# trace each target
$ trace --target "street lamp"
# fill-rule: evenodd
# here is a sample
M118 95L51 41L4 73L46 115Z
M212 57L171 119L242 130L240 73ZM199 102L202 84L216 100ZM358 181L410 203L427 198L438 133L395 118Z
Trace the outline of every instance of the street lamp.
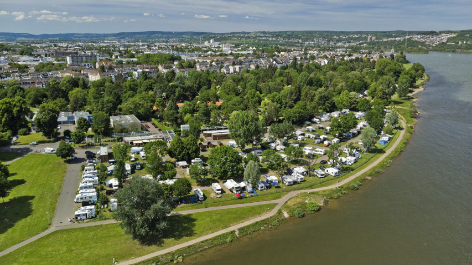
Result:
M49 212L46 212L47 214L48 226L50 224L49 219L49 214L48 216Z

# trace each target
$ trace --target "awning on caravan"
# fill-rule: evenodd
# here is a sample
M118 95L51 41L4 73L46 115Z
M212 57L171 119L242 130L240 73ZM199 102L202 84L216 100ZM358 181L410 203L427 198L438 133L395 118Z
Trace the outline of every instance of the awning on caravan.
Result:
M146 143L150 142L148 141L150 140L144 140L141 142Z
M141 144L144 142L142 141L133 141L133 144Z

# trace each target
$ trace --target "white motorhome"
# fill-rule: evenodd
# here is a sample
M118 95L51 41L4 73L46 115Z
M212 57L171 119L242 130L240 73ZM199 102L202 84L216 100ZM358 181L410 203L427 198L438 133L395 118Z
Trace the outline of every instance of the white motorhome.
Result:
M314 172L317 177L322 178L326 177L326 173L319 169L317 170L314 171Z
M222 192L221 185L220 187L219 183L212 183L212 188L214 192L218 195L220 195Z
M44 147L44 152L47 154L54 154L56 153L55 149L50 147L46 147L45 149Z
M86 184L80 184L78 189L79 191L81 190L94 189L93 184L88 183Z
M326 174L336 177L336 176L340 176L341 174L339 169L333 168L326 168L325 171Z
M194 189L194 193L196 198L198 199L196 200L203 201L204 201L204 196L202 191L198 188L196 189Z
M277 146L277 144L275 143L271 143L269 144L270 148L270 149L275 150Z
M233 141L229 141L228 144L230 146L234 148L238 147L237 143L235 142L237 141L231 140Z
M224 183L225 187L229 189L232 192L236 194L239 194L241 191L241 189L238 183L232 179L229 179Z
M266 182L260 181L258 182L257 183L255 187L255 189L259 190L259 191L268 189L268 184Z
M295 174L292 174L292 178L298 182L302 182L306 180L305 179L303 175L297 173L293 173Z
M81 182L80 184L98 184L99 180L98 182L98 177L94 177L90 178L84 178Z
M304 152L311 151L313 151L313 147L305 146L303 149Z
M301 135L299 136L297 136L297 140L300 141L305 141L305 137Z
M129 175L133 172L131 172L131 167L129 163L125 163L125 169L127 174Z
M117 199L110 199L110 211L116 211L117 207Z
M74 216L76 220L81 220L90 219L94 217L95 217L95 206L91 205L90 206L86 206L78 208L77 212L76 210Z
M131 147L131 153L139 153L143 151L143 147Z
M118 188L119 183L117 178L112 178L114 179L111 179L107 181L106 180L106 185L109 187L115 189L113 190L117 190Z
M321 141L324 141L329 139L329 137L325 135L321 135L320 138Z
M290 186L294 184L294 182L291 176L284 176L280 179L282 179L282 181L285 185Z
M325 149L320 148L316 148L314 151L315 154L321 155L325 155L326 151L325 153Z
M276 186L274 185L278 185L278 181L279 182L277 177L275 176L270 176L266 175L265 177L267 185L268 184L270 184Z
M77 194L75 199L74 200L75 203L80 203L86 201L97 201L97 193L95 192L96 193L79 194Z
M284 151L285 150L285 146L281 145L277 145L276 148L277 151Z
M203 164L203 162L201 158L196 158L192 160L191 159L191 164L194 165L199 164Z
M315 123L320 123L320 119L316 118L313 118L311 121Z
M340 139L336 138L335 137L332 141L333 145L334 144L340 143Z
M326 140L326 141L323 142L324 146L328 146L331 145L331 142Z
M84 190L79 190L79 194L93 193L97 191L94 189L82 189Z
M95 172L89 172L82 175L83 180L84 179L91 178L96 178L97 176L96 170Z
M262 150L254 150L250 153L257 155L258 156L262 156L263 152Z
M294 173L302 175L306 175L308 174L308 170L307 170L303 167L295 167L293 170Z
M95 171L95 167L91 166L86 166L84 169L84 173L90 172L91 171Z
M185 168L189 166L187 162L188 161L177 161L176 164L177 167L181 168Z
M140 154L140 158L143 160L147 159L146 158L146 155L144 151L143 151L138 154Z

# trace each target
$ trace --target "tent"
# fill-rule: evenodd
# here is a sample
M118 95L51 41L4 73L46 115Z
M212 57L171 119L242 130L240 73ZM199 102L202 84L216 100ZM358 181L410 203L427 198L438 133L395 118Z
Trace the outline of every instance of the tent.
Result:
M386 145L388 143L385 141L380 141L380 145Z

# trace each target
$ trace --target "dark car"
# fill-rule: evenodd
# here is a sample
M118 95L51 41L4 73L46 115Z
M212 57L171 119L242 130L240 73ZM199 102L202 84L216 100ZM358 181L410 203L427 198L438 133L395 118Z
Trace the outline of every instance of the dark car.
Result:
M325 160L321 160L320 163L322 164L326 164L328 162Z
M319 169L321 170L325 170L326 169L325 166L321 165L320 165Z
M141 165L138 161L136 164L136 170L140 170L141 169Z
M88 154L95 154L91 151L85 151L86 156Z
M118 161L115 159L109 159L108 162L110 164L114 164Z

